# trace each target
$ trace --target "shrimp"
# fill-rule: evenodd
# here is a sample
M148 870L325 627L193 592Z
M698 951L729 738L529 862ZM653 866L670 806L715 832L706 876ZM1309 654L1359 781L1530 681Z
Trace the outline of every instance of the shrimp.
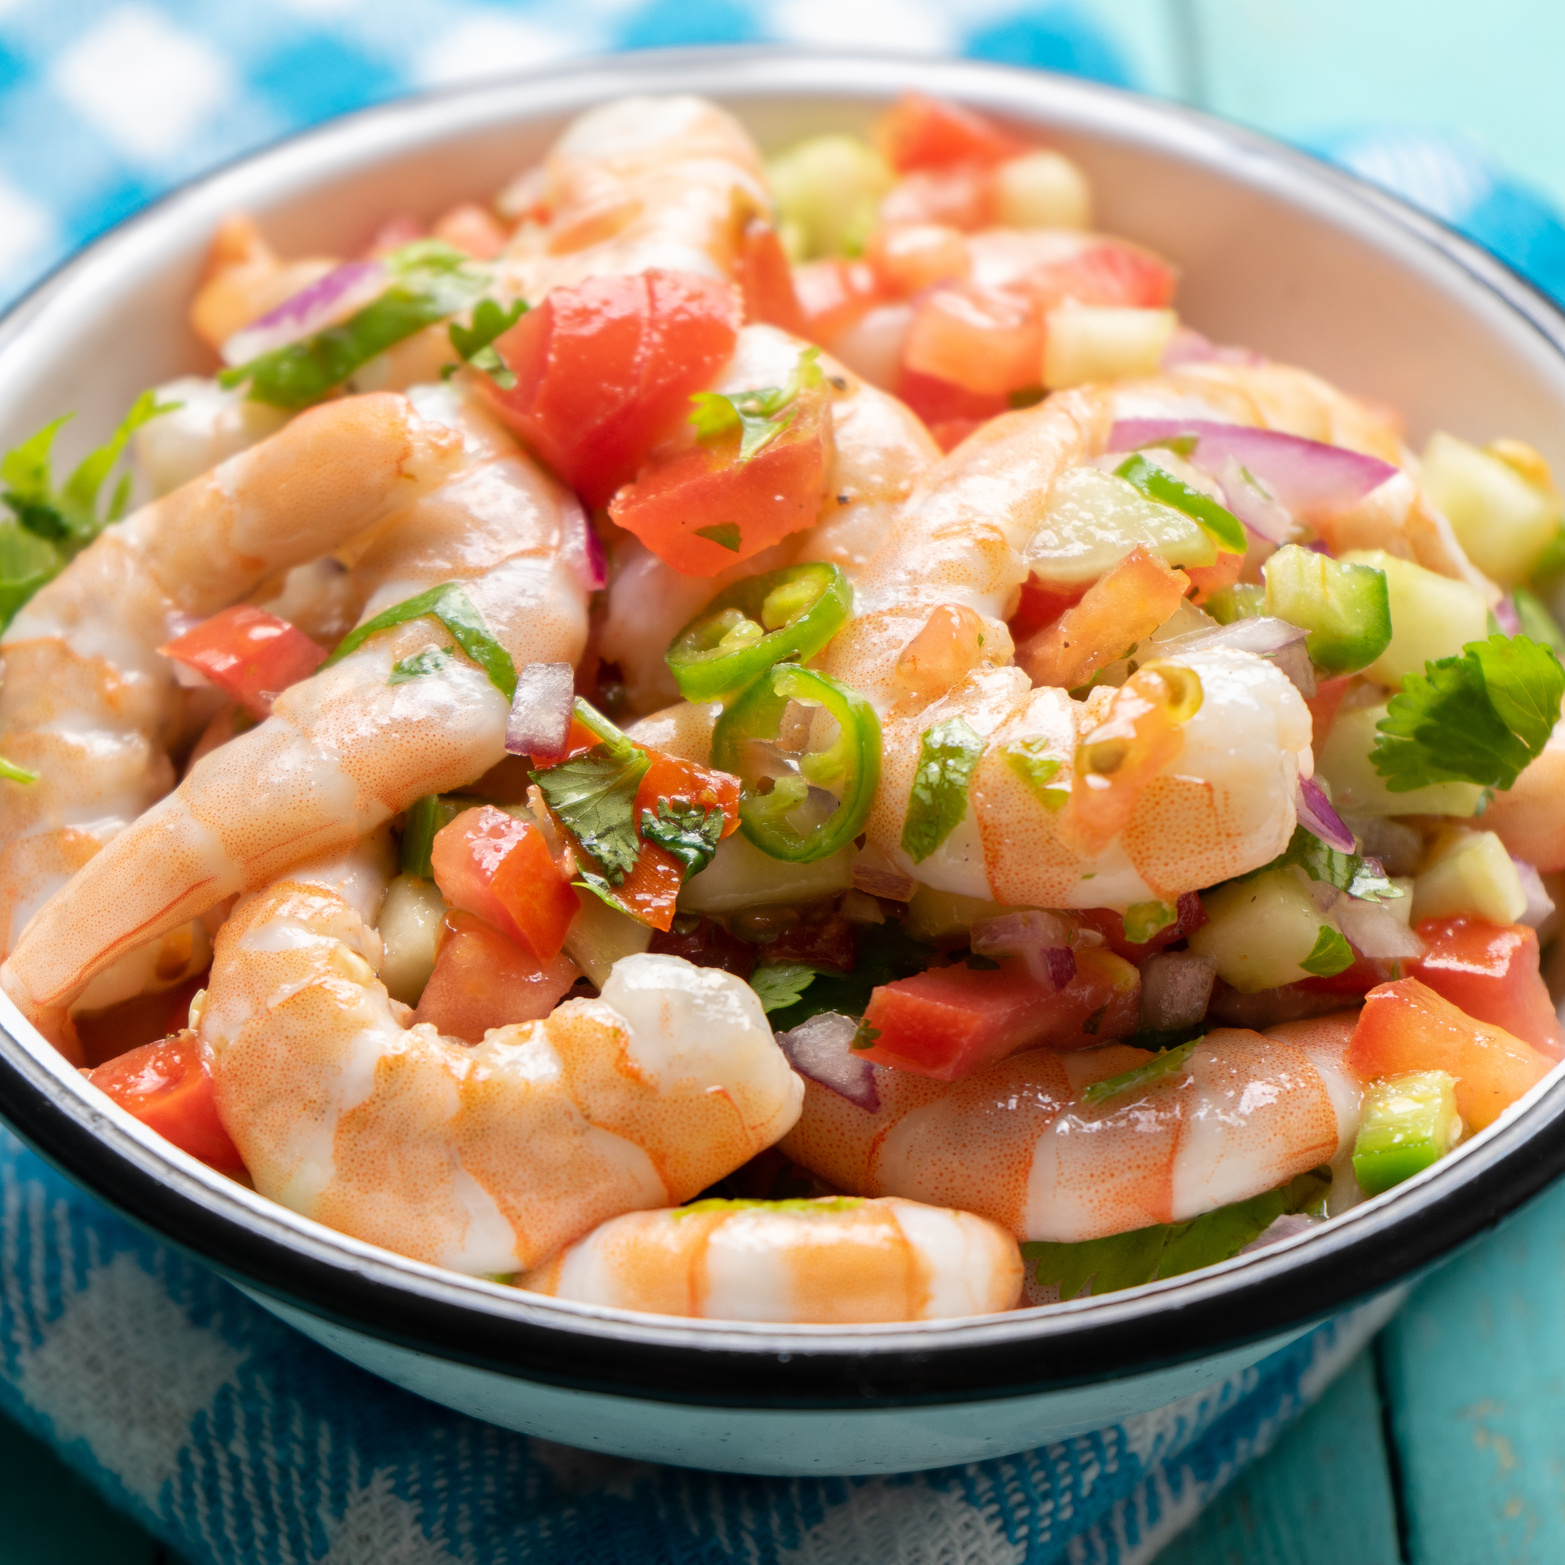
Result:
M500 206L521 211L522 219L497 263L504 290L536 303L552 288L603 275L639 273L656 267L728 280L734 275L743 228L751 217L770 211L760 153L745 130L726 112L697 97L626 98L586 112L569 126L541 164L501 197Z
M234 894L267 885L294 864L345 849L423 795L466 784L502 759L509 702L484 671L453 648L422 676L387 684L394 665L449 641L435 621L419 618L373 636L350 654L281 693L268 720L202 757L173 792L145 812L32 918L0 976L9 993L57 1041L70 1038L61 1012L98 971ZM456 477L383 524L354 563L366 620L436 584L459 583L513 662L578 660L585 644L587 592L571 558L585 523L578 504L486 417L447 388L435 387L415 398L439 417L462 424L464 443Z
M872 1065L875 1108L870 1111L825 1086L809 1080L800 1121L780 1145L785 1154L839 1189L865 1196L897 1195L938 1206L957 1202L1022 1239L1075 1242L1190 1218L1277 1187L1301 1173L1334 1161L1351 1147L1359 1115L1360 1085L1346 1061L1357 1013L1343 1012L1268 1030L1215 1029L1175 1069L1093 1103L1085 1089L1154 1059L1146 1051L1118 1045L1073 1054L1038 1048L1004 1059L952 1084Z
M680 630L722 590L737 580L787 565L798 559L832 562L852 578L874 552L920 473L938 458L938 450L920 421L900 403L828 360L820 363L831 387L834 457L826 502L813 528L794 535L714 578L681 574L632 537L615 544L615 566L599 648L603 658L620 666L631 708L642 714L678 699L678 689L661 656ZM806 343L768 325L742 327L735 352L712 389L724 394L786 383Z
M475 1048L408 1019L376 976L381 942L367 922L386 886L386 866L366 868L351 855L304 869L244 902L218 933L211 981L193 1023L211 1067L217 1109L260 1193L337 1230L419 1260L475 1275L524 1271L609 1217L686 1200L775 1142L797 1119L803 1089L770 1035L758 999L739 979L671 957L645 954L618 962L597 1000L568 1000L544 1020L492 1029Z
M1483 826L1497 833L1509 853L1545 873L1565 870L1565 811L1560 808L1565 794L1565 722L1554 729L1542 752L1525 767L1511 789L1496 792L1483 816Z
M172 785L174 776L165 745L180 714L171 666L156 651L185 617L205 617L243 597L273 573L331 550L446 480L460 458L460 443L447 431L429 424L400 396L346 399L306 413L261 443L108 529L19 612L0 642L7 672L0 694L0 753L38 775L32 784L0 783L0 948L10 950L31 916L54 890Z
M1019 1300L1024 1271L1016 1241L1000 1227L968 1212L895 1199L825 1198L773 1202L705 1201L680 1209L628 1213L607 1221L516 1283L523 1289L589 1304L689 1318L823 1324L851 1324L964 1317L1010 1310Z
M210 246L205 278L190 307L190 323L196 334L216 352L239 330L331 271L339 263L331 257L311 257L283 263L267 244L252 216L238 212L222 220Z

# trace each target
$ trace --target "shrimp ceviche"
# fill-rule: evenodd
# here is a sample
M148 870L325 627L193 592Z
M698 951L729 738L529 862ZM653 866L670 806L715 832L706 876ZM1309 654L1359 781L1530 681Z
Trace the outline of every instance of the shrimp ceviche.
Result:
M1435 433L1415 456L1392 410L1180 324L1175 268L1143 247L1091 228L1092 191L1076 164L960 107L910 95L859 136L822 135L765 157L730 115L695 97L625 100L589 111L493 199L387 222L359 254L281 258L243 213L221 224L189 316L211 370L146 392L108 443L57 482L49 460L58 420L4 457L0 559L0 983L20 1011L101 1091L177 1147L309 1219L416 1260L563 1299L679 1317L832 1324L970 1317L1166 1279L1296 1235L1425 1170L1513 1107L1565 1054L1541 964L1565 864L1561 503L1544 458L1522 442Z

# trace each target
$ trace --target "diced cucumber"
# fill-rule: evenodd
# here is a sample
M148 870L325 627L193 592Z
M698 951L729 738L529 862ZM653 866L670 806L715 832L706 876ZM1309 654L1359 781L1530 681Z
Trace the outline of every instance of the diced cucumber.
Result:
M1216 545L1196 520L1171 506L1152 501L1126 481L1092 466L1068 470L1055 484L1046 511L1027 548L1025 562L1042 584L1055 587L1071 587L1094 582L1140 544L1173 566L1206 566L1216 562Z
M1221 624L1231 624L1242 618L1261 617L1267 613L1265 587L1244 583L1237 583L1212 593L1205 602L1205 610Z
M1386 703L1339 712L1325 743L1316 754L1317 775L1329 784L1335 809L1346 815L1389 816L1428 814L1469 817L1477 813L1486 791L1478 785L1465 782L1444 782L1405 792L1391 793L1369 759L1379 736L1375 727L1386 714Z
M1384 1078L1370 1083L1364 1091L1352 1160L1356 1180L1367 1195L1376 1195L1421 1171L1449 1152L1461 1136L1462 1124L1456 1106L1453 1077L1444 1071L1423 1071Z
M1251 993L1338 971L1352 962L1351 951L1333 921L1320 913L1301 870L1285 868L1226 885L1201 896L1209 921L1189 937L1189 950L1216 962L1219 976L1237 991Z
M846 134L828 134L801 141L770 161L767 173L778 211L778 228L792 259L799 261L827 255L859 253L877 219L879 203L894 181L893 171L877 151L862 139Z
M594 985L602 988L614 963L625 956L644 952L650 944L653 932L649 926L608 905L592 892L577 887L580 910L572 920L564 942L564 950L580 967Z
M1391 689L1399 689L1404 676L1409 672L1423 673L1426 662L1459 654L1465 643L1488 636L1488 606L1479 590L1464 582L1443 576L1380 550L1351 551L1341 556L1344 563L1372 566L1384 572L1389 599L1392 636L1387 647L1365 671L1370 678Z
M1345 563L1294 544L1281 546L1262 567L1265 580L1265 613L1309 631L1306 647L1313 663L1328 674L1345 674L1367 667L1385 652L1392 638L1392 620L1385 572L1368 565Z
M383 955L378 974L392 998L408 1005L416 1005L434 968L446 904L434 881L402 873L390 882L375 925L382 941Z
M1500 925L1516 923L1526 909L1527 899L1517 869L1500 838L1492 831L1452 831L1414 882L1412 915L1414 922L1466 914Z
M755 906L808 902L841 894L850 888L856 850L851 845L835 854L810 862L790 862L773 858L751 843L741 831L721 840L710 865L698 875L689 877L679 891L678 904L680 911L702 913L729 913Z
M1548 489L1529 480L1513 463L1441 431L1430 438L1422 458L1421 480L1425 493L1450 522L1467 555L1478 569L1502 586L1511 586L1528 579L1560 525L1560 502Z
M909 902L905 930L912 939L928 943L940 943L964 936L975 922L1017 909L982 899L919 885Z
M1079 305L1066 305L1046 313L1042 379L1045 388L1056 390L1089 383L1119 380L1155 374L1179 323L1176 312L1169 309Z
M1075 163L1055 150L1038 148L1001 163L994 173L996 220L1004 228L1086 229L1090 226L1091 194L1085 175Z

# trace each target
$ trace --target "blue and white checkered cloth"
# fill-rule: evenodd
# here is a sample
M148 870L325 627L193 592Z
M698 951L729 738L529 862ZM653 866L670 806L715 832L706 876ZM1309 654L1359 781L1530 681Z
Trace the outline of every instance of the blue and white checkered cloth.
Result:
M290 1331L202 1269L150 1240L73 1187L0 1129L0 1409L40 1436L192 1564L469 1565L724 1565L1082 1565L1145 1562L1289 1425L1364 1342L1376 1322L1362 1315L1322 1327L1253 1369L1154 1414L1015 1458L898 1478L772 1480L711 1475L597 1456L521 1437L432 1406L348 1366ZM609 48L772 39L959 52L1135 85L1122 53L1073 5L987 0L586 0L502 6L467 0L150 0L0 4L0 298L13 297L58 258L180 179L320 118L416 88ZM1501 178L1476 143L1422 133L1362 128L1317 148L1466 231L1558 295L1565 295L1565 228L1543 200Z

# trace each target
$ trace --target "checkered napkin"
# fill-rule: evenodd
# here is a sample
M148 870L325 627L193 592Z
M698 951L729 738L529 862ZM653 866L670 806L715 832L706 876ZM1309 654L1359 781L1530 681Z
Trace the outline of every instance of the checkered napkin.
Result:
M1294 1420L1380 1323L1363 1311L1322 1326L1254 1368L1152 1414L1013 1458L896 1478L771 1480L704 1474L593 1455L506 1432L421 1401L347 1365L293 1333L204 1270L144 1236L70 1185L0 1129L0 1408L37 1434L194 1565L321 1561L336 1565L655 1565L891 1565L1123 1565L1147 1560ZM0 4L0 297L13 296L55 260L174 182L319 118L408 90L591 50L773 39L958 51L1135 85L1119 51L1070 5L1025 10L1000 0L602 0L503 7L463 0L135 0ZM1544 202L1501 178L1473 144L1421 134L1356 131L1318 148L1459 226L1557 293L1565 294L1565 230Z

